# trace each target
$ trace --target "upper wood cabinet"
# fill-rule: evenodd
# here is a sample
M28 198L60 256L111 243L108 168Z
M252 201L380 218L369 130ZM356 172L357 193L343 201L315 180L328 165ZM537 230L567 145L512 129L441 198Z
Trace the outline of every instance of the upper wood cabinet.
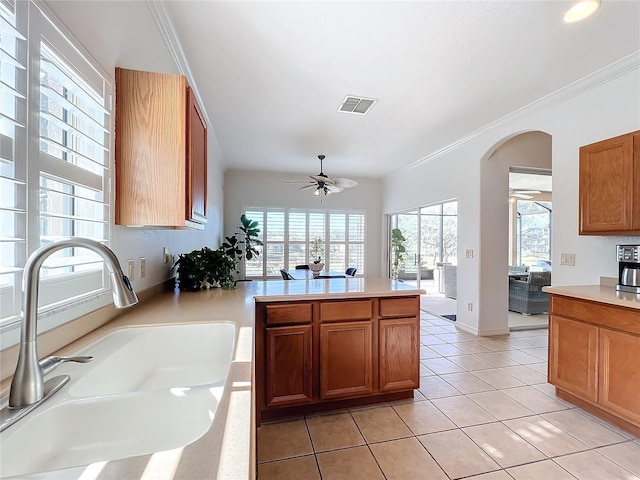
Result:
M207 129L202 110L183 76L140 71L116 68L116 86L115 153L116 177L115 220L118 225L139 225L165 227L182 227L203 228L206 220L207 174Z
M589 145L580 148L579 187L579 234L584 235L601 235L640 234L640 130Z

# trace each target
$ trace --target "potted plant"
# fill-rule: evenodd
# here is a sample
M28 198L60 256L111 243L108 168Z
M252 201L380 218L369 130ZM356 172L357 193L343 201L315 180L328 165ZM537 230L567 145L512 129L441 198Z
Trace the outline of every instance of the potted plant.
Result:
M320 237L316 237L313 241L312 245L309 251L311 260L309 264L309 268L314 272L319 272L324 268L324 264L321 260L324 249L324 245L322 240Z
M236 258L241 261L245 259L250 261L255 257L259 256L259 252L256 247L264 244L258 238L260 231L258 227L258 221L254 221L246 217L243 213L240 218L241 225L237 226L238 232L234 235L225 237L225 241L222 245L227 255ZM244 268L243 275L244 277Z
M404 266L404 258L403 254L407 251L403 243L406 241L399 228L394 228L391 232L391 249L392 253L391 274L391 278L397 281L400 267Z
M237 274L235 258L227 254L222 246L217 249L213 250L207 247L184 254L180 254L176 263L178 276L177 281L180 290L192 291L196 291L213 287L220 287L230 289L235 288L236 284L235 275Z

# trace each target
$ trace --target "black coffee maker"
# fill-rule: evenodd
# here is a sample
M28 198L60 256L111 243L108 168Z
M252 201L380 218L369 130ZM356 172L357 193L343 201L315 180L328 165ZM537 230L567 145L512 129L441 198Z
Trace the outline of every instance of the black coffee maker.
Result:
M619 281L616 290L619 291L640 294L640 245L617 245L617 257L619 264Z

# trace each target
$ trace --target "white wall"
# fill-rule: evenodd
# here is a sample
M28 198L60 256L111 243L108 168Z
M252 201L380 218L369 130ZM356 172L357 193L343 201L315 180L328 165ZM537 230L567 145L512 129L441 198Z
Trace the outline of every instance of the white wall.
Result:
M52 1L45 4L104 70L113 83L115 67L120 67L174 74L179 73L179 69L159 31L147 3L139 1ZM215 136L215 125L210 124L208 138L208 222L204 231L147 229L112 226L112 248L122 263L128 259L134 259L139 270L139 257L146 257L146 278L140 279L138 270L133 281L134 290L142 290L160 283L169 278L170 268L162 262L162 247L167 245L172 253L183 253L205 245L218 246L222 239L223 172L221 151Z
M509 224L509 203L508 198L509 168L515 166L552 169L552 139L548 134L541 132L526 132L511 138L497 148L489 158L481 161L481 194L480 223L481 227L479 269L479 298L478 311L482 321L482 329L486 332L508 332L508 278L509 240L508 236ZM458 278L458 284L465 282L466 278Z
M381 192L381 181L374 179L353 178L359 182L358 186L334 195L323 197L323 203L309 191L298 191L301 185L284 183L288 181L307 181L309 172L297 174L289 173L284 174L271 172L236 170L229 170L225 173L224 186L224 231L226 236L235 233L244 206L258 206L288 208L339 209L350 209L366 211L366 246L365 261L366 277L380 276L384 274L383 263L385 245L383 241L384 233Z
M520 133L539 130L552 136L553 200L553 283L557 285L598 283L600 275L617 276L614 244L634 239L622 237L578 237L578 154L580 146L628 132L640 129L640 52L636 53L564 89L469 136L457 145L432 155L416 166L396 172L385 179L383 211L387 213L458 197L458 323L461 328L482 334L500 333L504 328L495 329L490 312L485 315L482 310L488 308L492 292L480 294L481 262L484 254L482 239L486 242L492 239L492 230L486 230L480 214L481 191L481 165L504 141ZM576 267L559 266L560 252L576 254ZM464 253L469 247L475 251L474 259L466 259ZM472 301L476 307L471 313L465 307Z

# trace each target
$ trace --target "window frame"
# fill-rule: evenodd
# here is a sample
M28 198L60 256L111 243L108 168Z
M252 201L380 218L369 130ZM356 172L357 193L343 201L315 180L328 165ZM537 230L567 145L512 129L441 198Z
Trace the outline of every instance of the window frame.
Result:
M247 273L246 279L274 279L281 278L279 268L295 268L290 259L290 245L304 245L305 257L305 264L310 263L310 248L315 237L310 231L310 214L324 214L324 232L323 245L324 253L322 259L326 269L331 263L331 246L344 245L344 270L350 266L356 266L358 270L356 275L363 276L366 271L366 263L367 239L366 230L367 218L366 211L355 209L317 209L309 208L249 206L241 209L250 219L256 220L251 216L252 212L262 213L262 221L258 220L261 231L259 239L263 242L263 246L259 247L260 255L257 261L262 269L262 275L252 275ZM283 214L283 239L268 240L265 236L265 230L269 234L268 212ZM298 214L305 213L305 240L290 240L290 213ZM264 256L270 245L283 245L282 264L278 269L269 269ZM331 233L330 224L332 215L344 215L345 223L344 240L331 240ZM350 240L349 230L350 218L353 214L359 216L362 220L362 240ZM351 265L349 261L349 245L362 245L362 255L361 262L356 265ZM243 258L242 269L247 272L246 262Z
M95 208L96 212L87 217L87 222L97 222L103 234L99 240L109 246L113 221L113 196L112 192L114 123L113 106L114 83L112 79L42 2L28 1L7 2L3 0L0 6L9 15L11 6L15 12L16 28L25 39L19 47L27 65L22 79L16 72L16 80L24 90L25 98L20 106L16 101L16 107L26 118L24 133L14 133L14 151L13 166L15 178L25 181L24 195L15 195L14 204L26 204L24 219L16 220L17 230L25 230L25 239L16 249L14 264L21 270L29 256L42 245L43 237L40 233L41 213L40 196L42 192L40 177L59 178L74 191L70 194L60 195L57 204L68 202L74 204L72 215L63 221L73 224L71 237L77 235L78 222L83 222L75 210L84 200L76 195L79 188L92 188L100 198L88 209ZM99 173L92 172L49 155L40 148L41 89L40 78L43 45L61 58L79 76L70 78L68 85L73 89L88 86L94 91L84 92L98 103L96 108L105 114L97 124L104 130L104 136L97 137L103 151L100 160L103 164ZM109 304L111 288L108 270L100 258L94 263L101 266L90 270L74 264L63 273L49 277L41 272L38 330L44 332ZM19 342L22 271L5 275L14 275L13 280L0 287L0 298L11 294L14 307L8 316L0 317L0 348L4 349ZM83 108L71 106L73 112L61 105L63 115L73 114L75 118ZM85 255L90 251L83 249L72 249L71 256ZM57 209L50 217L61 216ZM52 293L50 301L46 302L47 292Z

